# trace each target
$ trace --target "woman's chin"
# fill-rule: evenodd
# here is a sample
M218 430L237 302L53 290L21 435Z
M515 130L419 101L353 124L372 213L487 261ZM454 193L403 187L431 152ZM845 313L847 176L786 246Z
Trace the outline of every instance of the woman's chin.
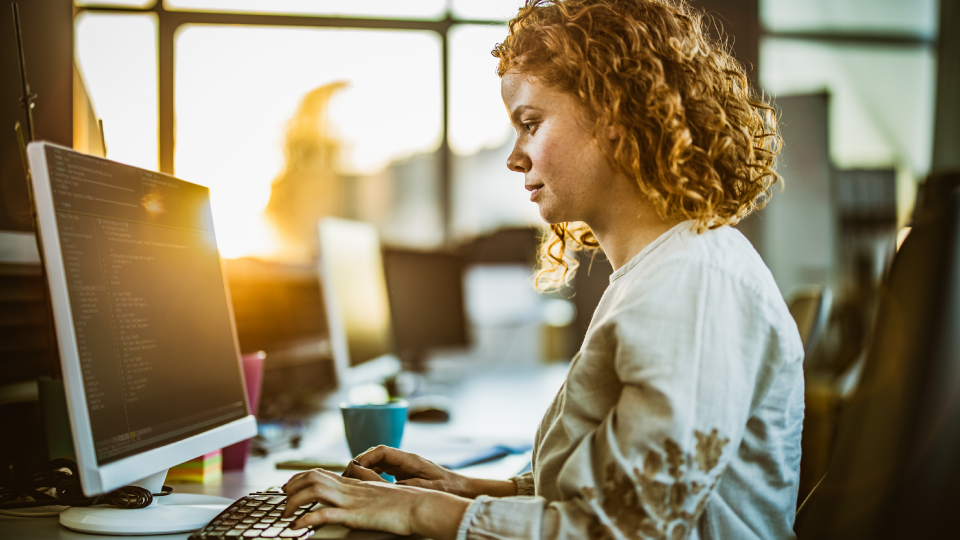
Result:
M569 219L556 212L552 212L548 209L541 207L540 212L541 219L550 225L560 224L566 222L574 221L576 220Z

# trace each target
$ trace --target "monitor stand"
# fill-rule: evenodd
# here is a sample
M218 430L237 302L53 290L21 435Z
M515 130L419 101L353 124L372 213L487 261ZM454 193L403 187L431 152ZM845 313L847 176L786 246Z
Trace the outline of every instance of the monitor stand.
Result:
M60 514L60 523L67 528L80 532L113 535L150 535L189 532L202 528L221 512L235 501L231 499L206 495L186 494L171 494L163 497L154 497L152 504L146 508L134 509L123 509L105 505L69 508ZM167 474L167 469L161 472L131 484L149 489L152 493L159 493Z

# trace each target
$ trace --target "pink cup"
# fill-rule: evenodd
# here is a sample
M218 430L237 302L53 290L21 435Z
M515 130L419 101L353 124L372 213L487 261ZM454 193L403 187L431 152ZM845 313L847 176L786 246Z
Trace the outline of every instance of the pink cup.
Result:
M248 402L252 413L256 414L261 388L265 352L260 352L242 355L241 358ZM237 470L244 470L250 446L250 438L224 448L222 452L222 467L224 471Z

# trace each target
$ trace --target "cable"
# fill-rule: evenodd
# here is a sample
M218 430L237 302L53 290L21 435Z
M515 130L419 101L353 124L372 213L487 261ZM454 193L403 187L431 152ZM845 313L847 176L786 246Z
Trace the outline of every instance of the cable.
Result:
M0 487L0 511L5 511L26 508L59 505L76 507L109 504L119 508L134 509L148 507L153 501L153 497L169 495L173 490L168 486L163 486L161 492L155 494L144 488L137 486L126 486L114 491L95 497L88 497L83 494L79 479L78 466L74 461L67 459L55 459L39 469L20 478L11 473L11 486ZM13 514L3 512L8 515L18 515L22 517L38 517L51 515L51 512L35 513L20 512Z
M60 515L61 511L43 512L36 512L32 513L28 512L20 512L8 510L0 510L0 515L4 515L16 517L55 517Z

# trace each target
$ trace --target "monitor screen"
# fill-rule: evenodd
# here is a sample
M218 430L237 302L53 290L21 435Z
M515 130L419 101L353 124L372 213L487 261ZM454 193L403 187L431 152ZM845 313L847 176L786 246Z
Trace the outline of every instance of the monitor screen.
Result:
M456 254L438 251L427 252L393 248L384 250L384 265L390 305L395 327L397 346L402 356L418 356L433 347L468 345L463 288L464 258Z
M176 178L47 145L43 146L69 306L97 463L102 465L195 435L241 418L247 414L232 325L213 226L208 189ZM61 347L69 338L59 327ZM46 233L45 243L54 238Z
M394 353L394 336L379 239L376 229L372 224L333 218L327 218L320 221L319 229L321 268L325 298L328 306L328 317L334 340L334 353L343 348L339 343L345 342L346 346L340 355L347 354L349 366L355 366L380 357Z

